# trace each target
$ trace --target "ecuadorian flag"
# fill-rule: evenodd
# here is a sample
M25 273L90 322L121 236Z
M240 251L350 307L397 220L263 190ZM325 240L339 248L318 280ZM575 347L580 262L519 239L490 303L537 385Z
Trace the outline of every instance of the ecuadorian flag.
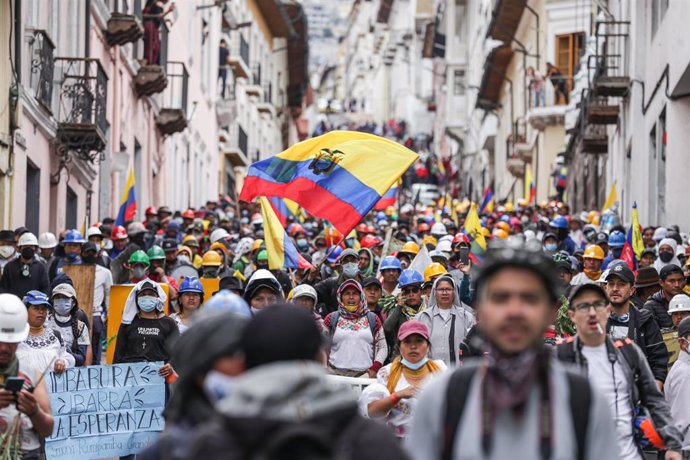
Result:
M383 210L390 206L394 206L396 202L398 189L397 184L389 189L379 201L375 204L374 209L378 211Z
M137 207L135 193L134 173L133 169L130 169L121 201L121 203L117 217L114 224L120 226L125 226L126 223L134 220Z
M300 256L294 244L287 234L276 215L270 202L267 197L260 197L263 221L264 233L264 239L268 256L269 269L295 268L311 268L311 265L304 258Z
M636 271L641 255L644 250L644 244L642 236L642 229L639 223L639 216L636 202L633 203L632 216L632 221L626 235L626 241L621 254L621 259L625 261L631 270Z
M470 210L465 221L464 230L471 242L470 251L470 256L473 263L479 264L487 248L487 244L484 236L482 232L482 229L477 211L476 204L472 203Z
M315 216L329 221L343 234L348 234L363 218L412 164L417 160L418 155L401 145L381 137L364 133L348 131L333 131L323 135L296 144L274 157L255 163L250 167L240 196L241 200L249 201L258 196L273 196L290 199Z
M481 205L479 209L479 213L483 213L484 211L493 212L494 201L493 199L494 195L493 184L491 184L485 189ZM475 210L476 212L476 207Z

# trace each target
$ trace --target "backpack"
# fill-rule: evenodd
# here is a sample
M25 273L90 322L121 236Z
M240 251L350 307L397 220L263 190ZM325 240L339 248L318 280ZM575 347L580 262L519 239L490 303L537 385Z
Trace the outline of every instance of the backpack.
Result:
M443 433L442 460L452 460L453 451L455 443L457 430L464 410L472 380L478 370L478 366L465 366L457 369L451 375L446 392L446 410L444 416ZM585 456L586 435L592 395L590 386L586 377L566 371L566 376L569 388L569 405L575 434L577 453L576 460L584 460Z
M375 333L377 321L377 317L375 313L368 311L367 316L372 336L375 341ZM334 311L331 318L330 331L330 335L333 336L339 319L339 311Z

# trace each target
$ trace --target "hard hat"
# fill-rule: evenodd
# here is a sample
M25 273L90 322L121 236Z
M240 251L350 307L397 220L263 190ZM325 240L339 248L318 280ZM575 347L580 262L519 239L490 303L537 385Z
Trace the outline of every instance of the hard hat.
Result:
M431 235L427 235L423 238L422 243L424 245L429 245L429 244L435 247L437 243L437 239L433 236Z
M191 247L199 247L199 243L196 237L192 235L188 235L183 238L182 243L184 245Z
M180 285L178 290L178 294L191 293L201 294L201 300L203 303L204 293L203 286L198 277L194 276L190 276L183 279Z
M411 241L404 244L399 252L399 254L401 253L414 254L414 255L418 254L420 249L418 244L412 241Z
M220 290L205 303L203 310L205 315L232 312L247 318L252 316L250 308L244 299L236 294L228 290Z
M207 251L202 258L202 266L221 266L222 264L221 256L215 251Z
M305 233L305 230L303 226L298 223L293 223L289 225L288 224L287 230L288 234L290 237L294 237L297 233Z
M385 210L385 215L389 217L396 213L395 212L395 207L391 206L387 206Z
M334 247L332 246L328 249L327 254L329 254L327 258L327 262L332 263L336 263L339 258L343 250L340 246L336 246Z
M563 229L567 229L568 227L568 223L567 219L563 216L557 216L556 218L551 221L549 225L554 228Z
M492 235L495 237L503 240L508 238L508 233L504 230L500 228L495 228L493 231Z
M504 205L505 211L508 212L512 212L514 211L514 207L513 203L510 202L506 202Z
M433 235L438 237L443 236L447 234L447 230L444 224L439 222L434 224L431 228L430 233Z
M504 221L501 221L496 224L497 225L495 226L509 234L510 231L510 224Z
M263 249L257 254L257 261L267 261L268 259L268 257L267 250Z
M260 249L264 242L262 239L255 239L251 247L251 251L249 252L253 252L259 249Z
M193 219L195 218L195 214L193 210L192 209L188 209L183 212L182 213L181 215L183 219Z
M150 205L147 209L146 207L145 215L149 216L150 215L157 215L157 210L155 207L151 206Z
M127 233L130 235L135 235L137 234L144 233L147 231L143 223L139 222L131 222L127 228Z
M399 278L398 287L402 288L406 286L417 284L421 285L424 281L424 277L418 271L411 269L407 269L402 271Z
M438 249L435 249L429 253L429 255L432 260L435 258L440 258L447 262L448 258L448 257L445 253Z
M164 260L165 258L165 252L160 246L154 245L148 250L147 254L150 261L155 260Z
M603 250L599 245L593 244L589 244L586 248L583 254L583 258L595 259L604 261L605 256Z
M103 235L101 231L98 227L91 227L87 229L86 233L86 237L87 239L93 236L99 236L103 237Z
M673 297L669 303L668 314L671 315L677 312L681 312L690 311L690 296L683 294L678 294Z
M17 245L18 247L27 246L38 246L38 241L36 237L33 233L28 232L23 234L22 234L18 241Z
M83 237L79 231L75 229L71 229L66 232L65 237L63 240L63 244L73 243L76 244L82 244L86 242Z
M223 253L227 255L228 253L228 249L224 244L220 242L215 242L217 243L213 243L209 248L209 250L212 250L218 252L215 250L219 249L223 251Z
M251 223L253 225L262 225L263 223L263 219L261 215L257 213L252 215L250 224Z
M610 247L615 248L623 247L625 244L626 238L623 232L619 230L615 230L611 232L608 238L608 243Z
M18 297L12 294L0 294L0 323L2 326L0 329L0 342L7 343L19 343L24 341L27 337L29 332L28 315L26 307Z
M452 245L454 246L454 245L462 243L471 244L468 236L464 233L460 233L456 234L452 241Z
M587 221L591 224L598 225L594 223L595 217L596 219L599 215L599 213L597 211L593 210L594 211L590 211L587 215Z
M436 246L436 250L442 252L452 252L452 246L451 241L445 240L441 240L443 241L439 241L438 245Z
M442 264L434 262L436 263L429 264L426 268L424 272L424 281L429 283L433 277L447 273L446 268Z
M112 230L111 237L111 241L116 241L129 238L128 237L128 235L124 227L120 226L114 226Z
M356 231L359 233L367 233L368 228L366 224L365 223L361 223L356 227Z
M164 213L172 214L172 212L168 206L160 206L158 209L157 213L159 214Z
M49 232L45 232L40 235L38 240L38 244L39 248L44 249L55 248L58 243L56 238L54 234Z
M392 256L386 256L381 262L379 269L381 271L392 269L396 270L400 272L402 269L400 262L396 257Z
M417 232L419 233L427 231L431 230L429 225L425 223L422 223L418 225L418 227Z
M132 254L129 259L129 265L133 265L138 263L143 264L148 267L150 264L150 260L147 254L142 250L138 250L133 253Z
M210 237L210 241L213 243L229 237L229 233L223 228L217 228L211 233Z
M306 284L302 284L295 287L290 293L287 300L293 300L300 297L308 297L312 299L316 305L318 301L318 296L316 290L311 286Z
M366 234L360 241L360 246L363 248L371 248L381 244L382 240L379 238L373 235L369 234Z

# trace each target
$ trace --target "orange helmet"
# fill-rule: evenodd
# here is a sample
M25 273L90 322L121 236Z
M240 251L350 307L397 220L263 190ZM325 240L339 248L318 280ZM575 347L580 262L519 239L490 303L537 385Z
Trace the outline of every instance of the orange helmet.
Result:
M508 232L507 232L501 228L495 228L493 231L493 236L500 239L507 239L508 237Z
M582 257L584 258L596 259L604 261L605 257L603 249L599 245L593 244L587 246Z
M188 209L184 211L183 211L181 216L185 219L192 219L192 221L195 217L195 214L193 210L192 209Z
M497 228L502 230L506 232L508 235L510 232L510 226L507 222L503 221L499 221L496 225Z

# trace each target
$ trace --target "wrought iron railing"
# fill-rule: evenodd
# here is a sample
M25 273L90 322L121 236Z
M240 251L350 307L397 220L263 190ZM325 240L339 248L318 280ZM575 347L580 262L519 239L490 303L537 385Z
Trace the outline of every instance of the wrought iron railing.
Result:
M252 72L252 76L253 84L256 85L261 85L262 77L262 71L261 64L256 62L253 66Z
M30 88L32 89L35 98L48 110L52 112L53 81L55 66L55 46L52 41L44 30L35 30L31 44Z
M240 56L247 65L249 65L250 61L249 60L249 44L244 38L242 34L239 34L239 50Z
M58 124L62 127L70 127L80 129L96 128L98 135L104 139L108 128L108 124L106 116L107 96L107 76L98 59L86 58L70 58L60 57L55 59L56 65L56 71L59 77L60 92L57 118Z
M241 126L237 123L237 132L238 148L244 155L248 155L248 138L247 134Z
M168 80L168 84L165 90L162 94L161 108L181 109L186 115L188 107L188 86L189 74L184 62L171 61L167 63L166 72Z
M273 87L272 86L272 82L268 81L263 83L263 101L270 104L273 104L273 96L272 91Z

